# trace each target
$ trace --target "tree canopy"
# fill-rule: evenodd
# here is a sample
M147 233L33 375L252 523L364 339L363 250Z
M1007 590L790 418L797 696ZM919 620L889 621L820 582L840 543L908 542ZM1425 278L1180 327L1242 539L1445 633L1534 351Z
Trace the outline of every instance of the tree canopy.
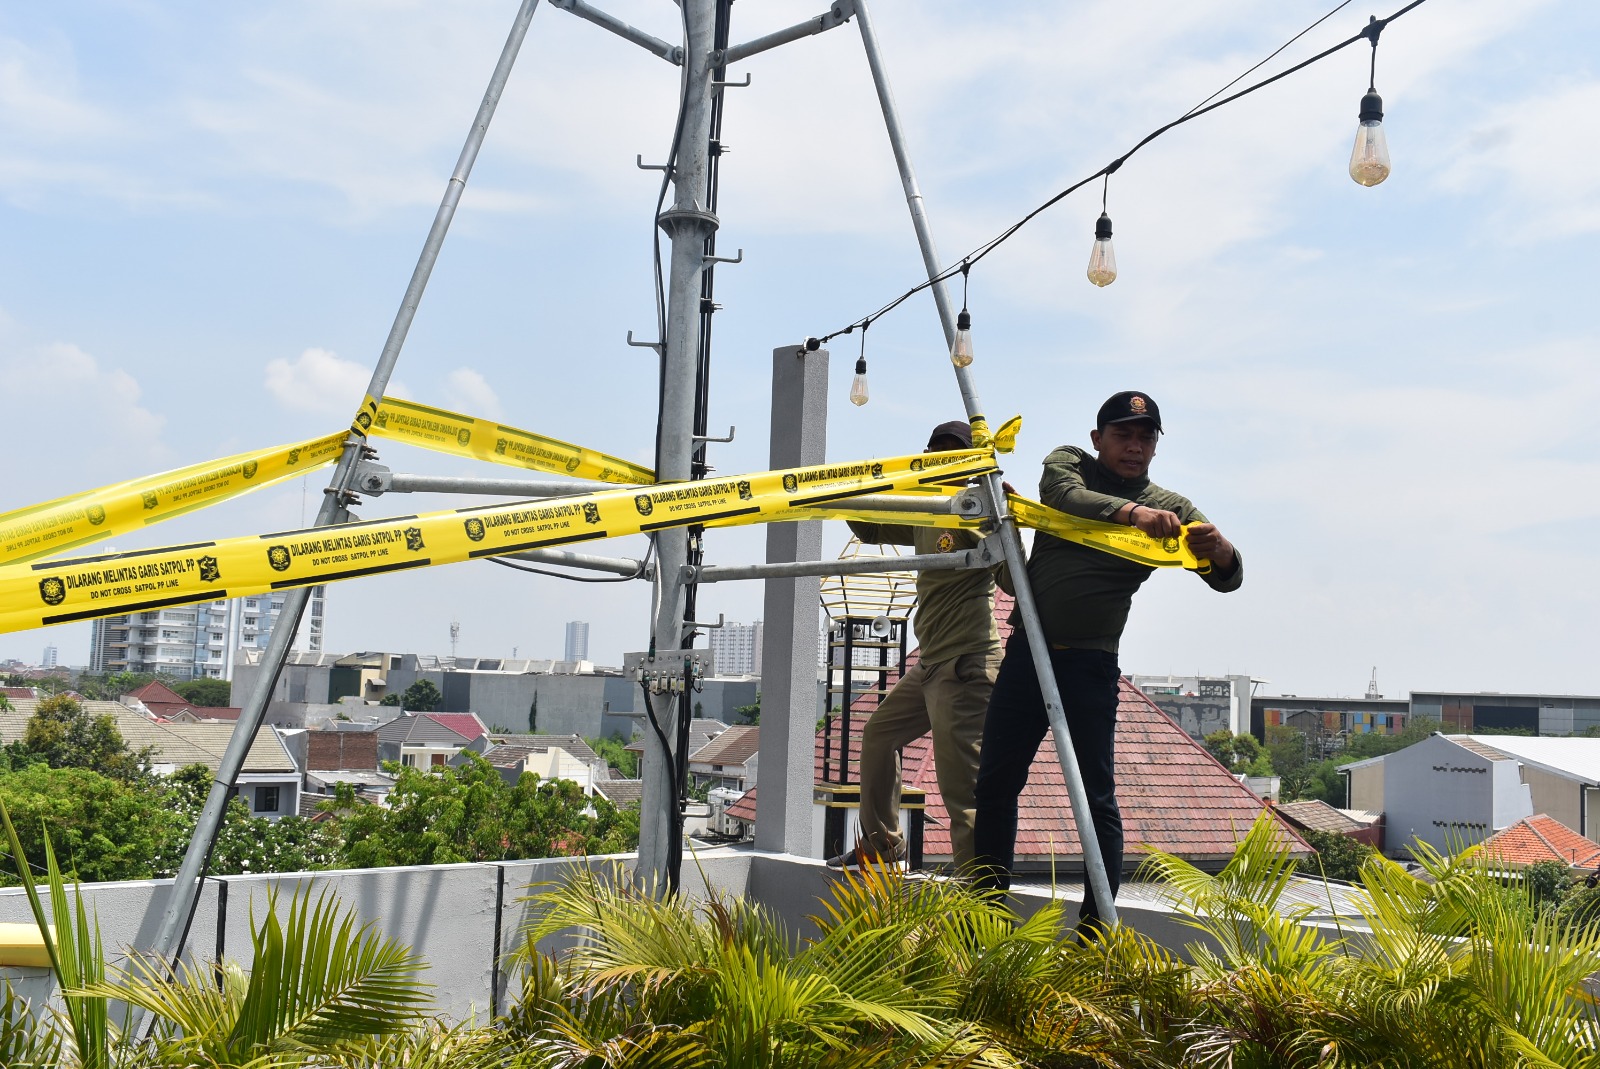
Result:
M5 748L10 767L19 768L42 763L51 768L76 768L91 769L113 778L128 781L147 775L149 765L149 751L131 751L110 714L91 715L76 699L63 695L55 695L39 701L21 739L8 744Z
M226 680L205 678L192 680L175 685L172 689L193 706L212 708L228 707L231 703L231 683Z
M460 766L436 766L427 770L390 765L399 776L385 806L359 806L342 814L338 821L346 862L354 867L459 863L621 852L636 847L638 836L638 811L620 811L603 797L586 798L578 785L565 780L544 781L526 772L515 785L508 784L494 767L477 754L465 751Z

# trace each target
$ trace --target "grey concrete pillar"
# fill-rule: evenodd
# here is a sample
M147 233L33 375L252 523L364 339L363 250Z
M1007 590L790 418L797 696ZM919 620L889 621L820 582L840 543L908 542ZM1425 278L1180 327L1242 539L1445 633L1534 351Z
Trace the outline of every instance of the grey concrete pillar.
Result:
M820 653L819 605L820 577L765 580L760 768L756 834L757 849L805 856L812 852L815 719L819 716L817 682ZM828 371L828 350L808 352L798 345L773 350L770 469L823 463L825 458ZM767 524L767 563L821 560L822 521Z

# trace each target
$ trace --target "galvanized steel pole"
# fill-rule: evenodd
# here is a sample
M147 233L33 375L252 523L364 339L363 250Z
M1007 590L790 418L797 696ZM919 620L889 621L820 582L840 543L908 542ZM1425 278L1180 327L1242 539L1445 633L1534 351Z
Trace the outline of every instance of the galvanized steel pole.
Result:
M1083 850L1088 882L1106 924L1118 923L1106 870L1051 663L1050 650L1041 628L1026 569L1026 561L1015 521L1008 509L999 473L985 476L982 483L998 521L998 532L1010 570L1024 632L1035 664L1056 750L1069 790L1069 795ZM926 269L931 279L942 271L922 200L873 27L867 0L855 0L857 20ZM969 420L984 416L969 367L954 369ZM943 282L935 282L931 288L948 344L954 341L955 313Z
M233 787L260 726L309 596L308 587L290 590L273 629L260 674L236 724L169 897L153 950L157 956L174 964L180 956L199 893L201 877L209 858ZM366 391L373 400L383 396L468 178L539 0L523 0L455 167ZM365 442L364 436L353 431L347 439L314 525L326 526L346 519L346 501Z
M718 219L707 207L716 0L680 0L685 24L683 118L674 157L672 206L660 214L658 222L671 241L671 263L667 299L656 467L658 482L685 481L691 477L700 321L701 279L705 264L705 243L718 227ZM639 856L635 876L641 885L660 895L667 891L674 861L682 851L676 813L678 784L670 745L677 736L677 696L665 693L650 698L654 722L645 739ZM683 569L688 562L688 531L678 526L656 533L657 567L652 647L663 652L683 648L686 590Z

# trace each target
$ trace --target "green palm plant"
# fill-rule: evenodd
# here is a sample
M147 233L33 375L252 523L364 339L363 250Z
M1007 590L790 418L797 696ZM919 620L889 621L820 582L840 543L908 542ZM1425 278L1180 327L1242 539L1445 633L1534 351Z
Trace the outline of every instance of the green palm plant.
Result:
M362 924L328 892L314 896L306 889L291 896L285 920L279 920L277 891L269 892L264 920L252 929L253 961L248 976L235 963L198 967L182 963L170 970L163 961L136 956L118 979L85 986L85 994L120 1000L155 1017L149 1042L163 1063L222 1067L301 1064L314 1056L319 1060L371 1038L397 1034L418 1026L428 988L417 976L424 965L409 948Z
M110 1069L113 1032L109 1019L107 999L85 991L105 979L105 959L97 923L91 922L80 890L75 885L71 897L48 836L44 840L45 870L50 903L46 911L23 847L6 807L0 801L0 821L4 827L14 865L45 944L53 972L63 992L63 1008L59 1013L50 1011L37 1036L17 1034L3 1053L16 1056L20 1065L25 1057L41 1057L44 1052L54 1051L58 1059L68 1048L79 1069ZM7 984L6 997L8 1019L15 1020L17 1001Z

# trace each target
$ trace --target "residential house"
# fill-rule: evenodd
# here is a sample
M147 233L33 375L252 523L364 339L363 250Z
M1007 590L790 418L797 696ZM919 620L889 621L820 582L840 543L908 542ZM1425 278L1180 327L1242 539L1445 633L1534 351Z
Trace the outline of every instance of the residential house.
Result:
M482 757L495 768L507 783L515 785L524 773L532 773L542 780L566 780L580 785L585 795L593 794L598 779L595 762L586 760L553 741L542 745L519 743L492 744L481 752ZM449 761L451 765L460 765L468 759L459 753ZM590 757L595 758L592 750L584 746ZM598 761L599 768L605 769L605 761Z
M1297 802L1277 803L1274 811L1300 833L1315 832L1340 835L1382 850L1383 842L1381 823L1356 817L1351 812L1338 809L1321 800L1306 800Z
M463 749L476 744L480 751L488 747L487 732L481 720L473 713L406 713L378 728L378 753L380 761L398 761L401 765L426 768L445 765Z
M1386 851L1396 857L1417 833L1439 849L1479 842L1535 813L1548 815L1591 841L1600 841L1600 738L1437 734L1410 747L1340 769L1346 774L1351 807L1386 813Z
M200 764L217 773L235 727L231 724L178 724L159 722L116 702L86 700L81 703L90 715L110 715L129 747L136 751L149 748L152 772L165 775L189 765ZM252 815L273 818L297 813L302 773L277 731L264 726L247 753L236 787L236 794L247 802ZM33 716L38 701L16 701L12 711L0 711L0 744L22 738L28 720Z
M744 791L756 786L759 755L759 725L735 725L715 735L697 751L691 750L688 767L691 780L696 786Z

